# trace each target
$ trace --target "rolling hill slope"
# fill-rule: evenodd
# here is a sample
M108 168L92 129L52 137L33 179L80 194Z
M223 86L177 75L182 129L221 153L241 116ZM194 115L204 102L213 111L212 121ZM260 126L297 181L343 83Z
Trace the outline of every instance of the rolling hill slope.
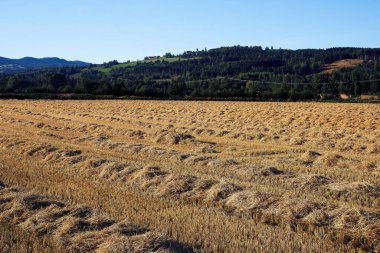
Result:
M33 94L37 93L54 94L65 94L69 93L80 94L161 98L227 99L234 98L253 100L311 100L340 98L340 94L344 94L348 97L359 97L363 95L372 95L376 97L380 95L380 48L351 48L305 49L295 50L262 48L258 46L247 47L234 46L217 48L208 50L187 51L182 54L157 57L145 57L144 60L120 63L116 60L97 65L62 68L53 68L29 71L19 71L28 68L35 68L47 66L61 66L65 64L79 65L86 63L74 62L67 62L56 58L42 59L38 65L30 58L19 59L18 63L6 61L0 62L5 69L14 69L15 74L9 75L0 75L0 93L13 93Z

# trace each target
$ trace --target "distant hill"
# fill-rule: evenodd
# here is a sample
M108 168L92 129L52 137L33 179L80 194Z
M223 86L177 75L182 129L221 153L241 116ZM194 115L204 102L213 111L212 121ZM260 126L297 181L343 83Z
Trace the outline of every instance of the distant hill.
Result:
M19 59L12 59L0 57L0 72L9 73L18 72L31 69L39 69L48 68L63 67L76 66L81 67L91 65L85 62L79 61L67 61L67 60L54 57L48 58L38 58L26 57Z

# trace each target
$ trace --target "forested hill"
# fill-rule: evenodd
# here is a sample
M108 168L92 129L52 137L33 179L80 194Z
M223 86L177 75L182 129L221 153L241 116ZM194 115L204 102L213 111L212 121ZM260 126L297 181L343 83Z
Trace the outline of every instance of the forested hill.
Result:
M0 75L0 90L1 94L22 93L32 94L36 93L83 94L125 96L134 96L158 98L227 98L291 100L300 100L348 97L355 98L364 95L380 96L380 48L373 49L367 48L333 48L324 50L318 49L289 50L255 47L246 47L236 46L205 50L189 51L179 55L173 55L169 53L161 57L154 56L146 57L143 61L120 63L115 61L99 65L92 65L88 67L70 67L28 71L21 73Z

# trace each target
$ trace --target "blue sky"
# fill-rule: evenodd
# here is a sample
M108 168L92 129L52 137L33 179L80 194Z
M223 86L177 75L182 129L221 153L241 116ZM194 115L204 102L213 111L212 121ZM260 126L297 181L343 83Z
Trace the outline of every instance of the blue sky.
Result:
M268 0L264 1L246 0L112 0L105 1L95 0L0 0L0 56L14 58L18 58L26 56L41 57L55 56L72 60L77 59L95 63L99 63L115 59L122 61L140 59L147 55L162 55L167 52L178 53L188 50L236 45L253 45L270 46L294 49L303 48L324 48L336 46L380 47L380 0L374 0L286 0Z

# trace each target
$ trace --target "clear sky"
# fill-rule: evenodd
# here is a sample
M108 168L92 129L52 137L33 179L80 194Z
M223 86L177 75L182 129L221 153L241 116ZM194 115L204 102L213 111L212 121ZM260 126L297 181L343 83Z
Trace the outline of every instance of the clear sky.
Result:
M294 49L303 48L323 48L337 46L380 47L380 0L240 0L82 0L0 0L0 57L19 58L26 56L41 57L55 56L72 60L82 60L95 63L99 63L116 59L120 61L141 59L148 55L162 55L167 52L178 53L189 50L237 45L253 45L270 46Z

